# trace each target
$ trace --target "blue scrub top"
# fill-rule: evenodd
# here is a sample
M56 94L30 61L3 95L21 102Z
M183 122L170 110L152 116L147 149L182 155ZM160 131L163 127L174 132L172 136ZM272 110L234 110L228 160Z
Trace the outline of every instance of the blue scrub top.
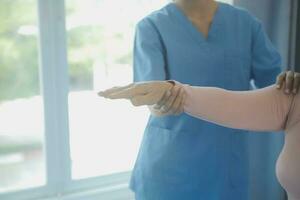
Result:
M134 50L134 81L161 80L172 79L195 86L212 86L235 90L249 90L252 78L257 87L264 87L273 83L280 70L281 62L280 56L266 35L260 22L246 11L224 3L220 3L210 28L209 35L205 38L173 2L163 8L151 14L139 22L136 28L136 34ZM249 179L247 149L246 131L229 129L200 120L185 114L178 116L156 117L150 116L144 135L132 176L130 186L135 191L137 200L245 200L248 196L248 183Z

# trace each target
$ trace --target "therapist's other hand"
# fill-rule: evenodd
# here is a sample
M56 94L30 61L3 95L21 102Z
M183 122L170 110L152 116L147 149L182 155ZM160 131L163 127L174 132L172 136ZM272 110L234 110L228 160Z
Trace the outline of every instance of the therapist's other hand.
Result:
M279 75L278 75L276 83L277 87L277 89L282 89L284 86L284 90L286 94L290 94L292 92L293 94L297 94L299 90L300 84L300 73L295 72L291 71L285 71L287 72L283 72Z
M113 99L129 99L134 106L151 105L153 105L157 103L164 97L165 93L169 91L173 86L173 84L166 81L151 81L149 82L145 82L133 83L126 86L120 87L114 87L112 88L98 93L98 95L106 98Z
M164 97L156 104L153 107L154 110L159 111L163 116L170 115L177 115L181 114L184 110L185 91L184 89L181 85L177 84L176 83L172 89L171 89L170 93L165 93Z

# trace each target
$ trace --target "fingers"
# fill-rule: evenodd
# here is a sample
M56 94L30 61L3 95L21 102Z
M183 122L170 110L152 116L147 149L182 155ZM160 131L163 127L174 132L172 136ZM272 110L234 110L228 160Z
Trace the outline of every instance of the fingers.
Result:
M277 76L276 85L277 89L281 89L282 86L285 80L286 76L286 72L283 72Z
M133 86L128 86L120 88L117 88L112 91L105 92L103 96L110 99L131 99L137 97L135 96L146 95L147 93L147 88L142 85L131 85Z
M292 71L288 71L286 72L282 72L277 78L276 85L277 89L281 89L283 87L286 94L290 94L292 92L293 94L297 94L299 90L300 84L300 74ZM284 86L285 84L285 88Z
M186 95L185 90L181 99L181 102L179 106L177 112L176 110L176 115L178 115L182 113L183 111L184 113L184 105L186 97Z
M136 88L127 88L129 89L122 90L118 92L113 93L106 96L107 98L112 99L131 99L140 94L136 91Z
M171 110L173 114L178 115L182 113L183 111L183 104L185 97L184 99L185 93L185 92L183 88L180 89L180 94L178 96L171 109Z
M297 94L299 90L300 82L300 73L294 73L294 77L293 92L295 94Z
M171 85L171 89L170 87L166 87L170 89L167 89L163 96L157 103L154 107L154 109L160 110L165 103L166 102L168 101L172 94L172 89L174 86L173 84L166 82L164 83L168 83L166 84Z
M181 101L183 94L183 89L180 88L177 96L173 102L173 103L169 109L168 112L171 114L176 114L177 110L178 110L181 103Z
M123 90L127 89L135 85L133 83L125 86L119 86L108 89L107 90L98 92L98 95L104 97L108 96L114 93L119 92Z
M169 90L165 92L164 95L154 107L154 109L158 109L157 110L161 109L165 102L167 102L169 98L170 98L172 94L171 90Z
M148 93L136 95L132 98L131 97L131 101L134 106L151 105L157 104L163 97L166 92L165 88L160 90L158 89L156 90L150 90Z
M176 85L172 88L171 93L173 94L169 97L168 101L164 103L164 105L161 109L162 111L166 113L169 112L178 96L180 92L181 87L177 85Z
M290 94L291 90L293 89L294 73L293 71L288 71L286 75L286 78L285 83L286 81L285 88L285 92L286 94Z
M184 103L186 94L184 89L182 88L180 88L179 91L179 93L174 101L172 105L168 111L169 112L162 112L166 115L177 115L181 114L184 110Z
M156 100L156 98L152 95L138 95L140 96L135 96L135 97L131 99L131 103L135 106L151 105L155 104Z

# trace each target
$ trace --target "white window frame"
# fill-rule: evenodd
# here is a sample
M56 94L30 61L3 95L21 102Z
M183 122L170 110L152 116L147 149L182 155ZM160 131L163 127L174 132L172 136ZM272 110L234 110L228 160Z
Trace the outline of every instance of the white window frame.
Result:
M111 175L90 178L79 180L72 180L70 150L68 108L68 85L69 85L66 36L65 15L65 0L37 0L38 4L39 36L39 40L40 80L44 106L45 132L45 145L44 149L46 160L46 185L28 189L18 190L0 194L0 199L11 200L31 200L35 199L56 200L79 200L83 199L96 200L103 199L107 200L112 199L133 199L132 194L128 188L128 183L131 172L124 172Z

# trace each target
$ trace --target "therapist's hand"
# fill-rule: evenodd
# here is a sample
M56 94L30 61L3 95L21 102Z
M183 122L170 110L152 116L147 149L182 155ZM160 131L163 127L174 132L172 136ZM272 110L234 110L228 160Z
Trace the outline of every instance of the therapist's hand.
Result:
M152 109L155 111L157 111L162 115L160 116L173 115L177 115L181 114L184 110L185 91L183 87L181 85L177 84L176 83L172 89L171 89L170 93L166 93L162 99L156 104L154 105Z
M300 73L295 72L291 71L285 71L287 72L283 72L277 77L276 86L277 84L277 89L281 89L284 88L286 94L291 94L289 93L297 94L299 90L300 84Z
M114 87L110 89L103 91L99 92L98 95L106 98L113 99L129 99L134 106L151 105L153 105L159 102L164 96L173 86L173 84L166 81L150 81L152 82L147 82L133 83L126 86L120 87Z

